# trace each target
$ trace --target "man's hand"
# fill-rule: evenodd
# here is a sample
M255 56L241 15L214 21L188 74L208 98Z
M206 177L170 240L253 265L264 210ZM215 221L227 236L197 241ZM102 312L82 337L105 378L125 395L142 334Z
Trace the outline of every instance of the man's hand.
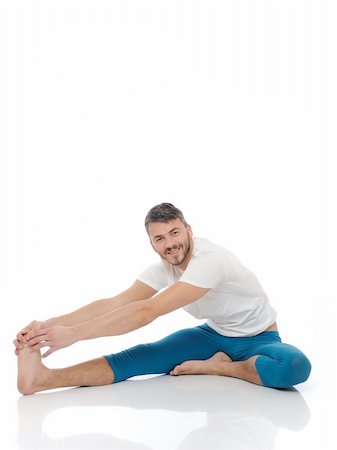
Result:
M31 329L24 337L27 341L28 346L33 350L40 349L44 347L50 347L48 351L41 356L45 357L51 354L58 349L66 347L76 342L78 339L76 338L75 327L53 326L54 327L35 329Z
M15 354L18 355L18 351L23 349L25 344L27 343L27 333L32 330L38 330L44 327L44 322L40 321L34 320L20 331L17 335L15 341L14 339L13 343L16 348L15 349Z

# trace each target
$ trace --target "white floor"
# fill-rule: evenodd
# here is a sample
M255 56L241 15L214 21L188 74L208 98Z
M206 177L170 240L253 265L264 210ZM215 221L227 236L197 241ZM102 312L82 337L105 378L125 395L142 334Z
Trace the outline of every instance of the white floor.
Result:
M331 450L336 448L335 431L335 385L325 381L329 379L327 368L317 360L311 379L295 390L285 391L264 388L235 379L211 376L186 376L178 377L162 376L137 378L111 386L57 390L23 397L16 391L14 383L10 383L5 397L9 401L2 402L2 427L0 447L6 450L23 449L225 449L258 450L262 449L289 450Z

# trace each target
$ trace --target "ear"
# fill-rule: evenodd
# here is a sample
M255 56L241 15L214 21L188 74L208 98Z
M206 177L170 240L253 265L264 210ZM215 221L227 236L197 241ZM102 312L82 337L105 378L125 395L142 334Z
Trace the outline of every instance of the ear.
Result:
M192 229L190 225L187 225L186 227L190 240L193 236L193 232Z

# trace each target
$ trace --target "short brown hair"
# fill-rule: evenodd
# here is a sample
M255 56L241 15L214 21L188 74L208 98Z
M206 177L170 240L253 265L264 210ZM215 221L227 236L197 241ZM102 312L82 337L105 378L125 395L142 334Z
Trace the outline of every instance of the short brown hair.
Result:
M148 224L156 222L169 222L175 219L180 219L185 226L187 226L187 223L184 217L182 212L171 203L162 203L157 205L150 209L146 216L145 221L145 227L148 232Z

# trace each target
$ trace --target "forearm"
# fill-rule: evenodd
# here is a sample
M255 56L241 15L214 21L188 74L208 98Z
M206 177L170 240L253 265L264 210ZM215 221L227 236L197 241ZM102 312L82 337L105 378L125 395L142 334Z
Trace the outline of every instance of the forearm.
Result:
M76 340L82 340L91 339L104 336L110 336L121 335L137 329L150 323L154 318L149 307L149 300L143 300L120 307L111 312L105 314L101 316L74 326L74 331L76 335Z
M128 289L110 298L106 298L101 300L97 300L71 313L51 318L44 322L46 326L73 326L81 323L90 321L94 319L102 316L116 309L131 303L141 300L153 297L157 291L139 280L136 280Z
M95 319L95 318L100 317L110 312L126 303L126 300L121 298L120 296L116 296L116 297L99 300L92 302L87 305L67 314L51 318L45 321L44 322L45 327L58 326L72 326Z

